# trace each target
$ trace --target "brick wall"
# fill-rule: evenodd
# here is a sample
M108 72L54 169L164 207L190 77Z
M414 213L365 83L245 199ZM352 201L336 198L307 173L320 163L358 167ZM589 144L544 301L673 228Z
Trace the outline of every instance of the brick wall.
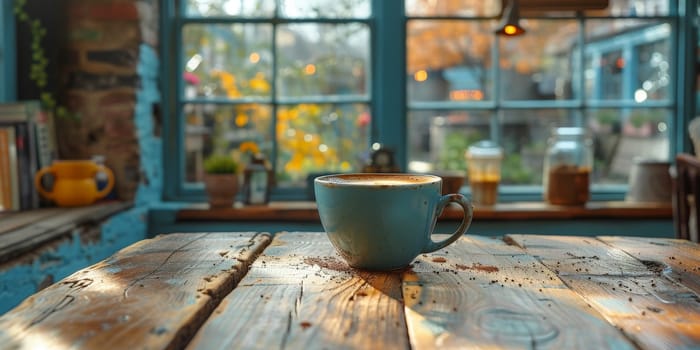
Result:
M60 49L61 57L61 101L78 116L79 120L57 119L57 131L59 143L59 153L62 159L88 159L95 155L105 155L107 166L113 170L116 178L115 193L122 199L134 199L140 183L150 183L144 175L139 137L149 135L139 135L136 125L139 119L152 123L158 121L153 116L154 106L160 99L157 89L158 67L157 57L158 19L158 0L68 0L64 9L67 20L65 42ZM136 98L144 92L144 86L149 92L148 98ZM148 62L142 64L145 57Z

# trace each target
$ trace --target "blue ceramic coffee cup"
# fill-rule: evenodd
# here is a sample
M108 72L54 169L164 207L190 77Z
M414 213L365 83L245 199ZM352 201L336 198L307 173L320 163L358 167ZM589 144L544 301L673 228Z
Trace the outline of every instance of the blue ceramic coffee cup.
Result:
M403 268L410 264L419 254L432 252L447 246L455 241L467 231L473 216L473 207L465 197L459 194L441 195L442 179L434 175L400 174L379 174L361 173L320 176L314 179L314 188L318 210L322 224L332 244L351 267L361 269L383 271ZM463 208L464 216L459 228L445 240L434 242L431 238L438 216L449 203L457 203Z

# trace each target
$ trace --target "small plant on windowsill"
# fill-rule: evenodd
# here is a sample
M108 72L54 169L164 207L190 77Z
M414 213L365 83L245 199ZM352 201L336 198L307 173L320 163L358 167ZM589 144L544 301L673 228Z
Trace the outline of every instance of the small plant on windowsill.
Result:
M35 84L39 91L39 100L44 111L52 114L60 118L67 118L75 120L79 119L78 115L69 111L66 107L58 104L53 92L49 91L48 81L49 77L47 70L49 62L44 48L42 42L48 30L44 27L39 19L31 18L25 8L27 0L14 0L14 12L18 23L28 26L31 38L30 49L31 47L29 74L29 79Z
M229 156L220 154L214 154L204 160L204 179L205 187L209 201L210 208L228 208L232 207L235 197L238 192L238 179L239 163Z

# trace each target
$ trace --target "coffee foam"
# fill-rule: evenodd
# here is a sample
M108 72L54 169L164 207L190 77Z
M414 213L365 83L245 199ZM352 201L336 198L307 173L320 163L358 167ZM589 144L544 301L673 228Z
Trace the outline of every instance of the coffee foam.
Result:
M432 175L391 174L341 174L339 175L333 175L323 176L317 179L325 183L333 185L346 185L369 186L391 186L412 185L433 183L440 178Z

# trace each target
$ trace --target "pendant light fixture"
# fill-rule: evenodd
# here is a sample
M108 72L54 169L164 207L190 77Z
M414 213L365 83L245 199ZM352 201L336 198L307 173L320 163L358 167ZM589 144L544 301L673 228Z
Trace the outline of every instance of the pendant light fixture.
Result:
M506 5L504 10L502 14L501 21L498 27L494 32L497 34L507 36L515 36L523 34L527 31L524 28L520 26L519 22L520 18L520 9L519 5L518 0L502 0Z

